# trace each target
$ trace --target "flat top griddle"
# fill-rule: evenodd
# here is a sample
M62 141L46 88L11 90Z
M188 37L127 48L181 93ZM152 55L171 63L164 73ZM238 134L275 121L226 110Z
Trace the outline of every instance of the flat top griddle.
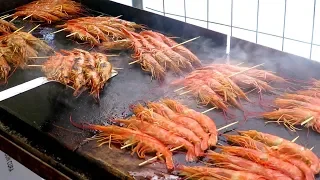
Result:
M169 72L164 83L151 80L151 76L141 70L138 64L128 65L131 60L130 51L120 51L120 57L110 57L110 62L116 67L123 68L118 75L109 81L100 96L99 104L85 92L77 98L72 96L72 90L58 83L49 83L27 92L1 102L0 107L20 119L25 123L58 142L68 149L86 158L91 162L120 178L128 178L130 174L137 178L157 176L168 178L164 164L157 162L141 167L137 167L143 160L131 155L129 150L121 150L115 147L110 149L106 146L98 147L94 141L84 142L85 138L92 137L92 133L80 130L72 126L69 121L69 117L72 116L73 121L80 123L84 122L95 124L110 124L114 118L122 118L131 115L129 106L138 103L143 103L147 101L155 101L165 97L176 99L197 111L205 111L208 107L198 106L195 98L188 95L180 96L173 92L177 87L168 86L169 82L178 78ZM201 38L185 45L202 60L203 64L218 63L226 63L226 36L215 32L126 6L112 2L100 0L82 2L89 8L109 14L113 16L123 15L122 18L146 25L152 29L174 36L182 37L178 42L200 35ZM257 64L264 63L263 69L270 70L288 79L308 80L310 78L320 78L320 74L317 70L320 66L319 64L311 61L234 38L232 38L232 46L230 54L230 63L237 64L244 61L245 66L253 66ZM257 93L250 93L249 97L254 103L241 101L247 112L245 113L231 107L227 119L221 111L212 111L206 114L215 120L218 128L239 119L239 124L220 133L230 133L230 130L247 130L252 129L277 135L287 139L292 139L299 135L298 143L310 148L314 146L314 152L320 155L320 149L317 145L319 134L305 129L296 133L290 132L281 125L273 123L267 125L258 115L266 108L270 110L269 106L277 94L263 93L261 101ZM57 30L53 25L42 25L32 33L37 37L43 38L56 50L63 49L82 48L86 50L91 48L87 45L81 45L65 37L68 33L63 32L53 35L48 34ZM39 69L30 69L22 70L18 69L12 76L6 86L0 86L0 91L44 75ZM185 163L183 154L174 154L175 163L193 165L202 163ZM274 85L282 91L291 86L298 88L304 83L298 83L294 85ZM33 27L38 23L33 23L16 21L18 26ZM220 136L220 143L225 144L224 138ZM92 15L97 15L91 11Z

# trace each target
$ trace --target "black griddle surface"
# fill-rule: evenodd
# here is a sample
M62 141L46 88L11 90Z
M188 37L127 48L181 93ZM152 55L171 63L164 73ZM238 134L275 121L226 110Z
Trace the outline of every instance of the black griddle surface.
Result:
M110 57L110 61L114 67L123 68L123 70L118 70L119 74L110 80L100 95L100 100L98 104L86 91L78 97L72 96L72 90L58 83L52 82L1 102L0 107L12 114L33 127L56 140L64 146L93 161L101 166L105 166L107 171L112 172L121 177L129 171L134 174L142 171L146 173L152 172L165 173L164 165L157 163L138 168L136 163L143 161L130 156L129 152L117 149L111 150L107 148L97 148L94 142L83 144L84 139L93 135L88 132L80 130L72 126L69 121L70 115L75 122L83 122L95 124L110 124L114 118L122 118L130 115L130 106L140 102L155 101L165 97L176 99L198 111L202 111L208 109L197 105L196 99L188 95L180 96L172 91L179 87L169 87L169 82L177 78L174 74L169 73L164 83L152 80L150 75L142 71L138 64L128 65L131 60L130 51L110 52L111 54L120 53L120 57ZM276 94L264 93L260 101L257 93L253 92L249 96L253 103L241 101L247 111L245 114L231 107L227 119L221 111L212 111L206 114L215 120L218 128L234 121L240 121L239 125L227 129L246 130L252 129L277 135L287 139L292 139L299 135L298 143L309 148L315 146L313 151L320 156L320 147L317 146L319 134L305 129L296 133L290 132L281 125L274 123L267 124L259 117L259 113L263 111L263 108L273 109L269 106ZM304 61L297 57L256 45L232 38L235 46L232 46L230 63L237 64L244 61L244 66L253 66L262 62L266 64L262 68L273 71L284 77L297 78L303 80L313 77L319 78L318 68L320 67L318 63ZM201 38L185 45L203 60L203 64L218 63L226 63L225 44L215 43L215 38ZM32 33L37 37L42 38L57 51L63 49L81 48L89 51L91 47L87 45L79 44L72 40L64 37L69 33L63 32L53 35L48 33L58 30L52 25L42 25ZM6 86L0 86L0 91L44 75L39 69L32 68L24 70L19 69L10 77L9 82ZM15 21L18 27L24 26L27 31L38 24ZM183 155L179 154L174 156L177 163L185 163ZM288 86L280 85L282 91ZM45 60L37 60L36 64L41 63ZM225 143L220 136L220 143ZM255 47L248 50L249 45ZM271 56L267 56L264 52L268 52ZM181 42L186 39L176 39ZM309 73L303 73L307 68ZM175 37L180 34L171 34ZM123 158L123 161L115 160ZM294 87L302 86L298 84ZM139 177L144 175L136 175ZM190 25L191 28L196 28Z

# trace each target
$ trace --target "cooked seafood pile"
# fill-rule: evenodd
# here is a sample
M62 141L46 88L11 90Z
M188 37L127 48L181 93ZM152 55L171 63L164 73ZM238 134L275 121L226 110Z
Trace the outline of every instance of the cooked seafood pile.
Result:
M190 51L186 48L160 33L155 32L151 31L143 31L139 33L131 32L127 31L123 29L123 30L131 41L132 45L131 46L134 51L134 55L131 56L141 65L143 70L151 73L153 78L160 80L163 80L165 76L165 70L169 69L178 74L182 74L182 70L191 70L195 67L200 67L201 63L199 59Z
M214 121L204 114L197 112L171 99L164 99L161 103L155 102L150 102L147 104L148 108L144 107L140 104L136 105L133 109L135 116L130 117L129 119L117 120L115 121L125 125L125 127L121 127L113 125L108 126L88 125L78 125L73 123L76 127L101 131L98 137L100 145L111 142L118 143L125 143L130 146L134 144L133 153L137 153L140 158L145 158L145 153L156 152L158 156L161 153L165 158L167 167L170 171L174 168L172 157L172 153L168 147L174 147L183 146L183 148L187 150L186 159L188 161L193 161L204 154L202 153L211 146L215 146L217 142L217 131Z
M2 19L0 19L0 35L2 35L10 33L18 29L19 28L14 27L16 26L10 22L8 22Z
M63 30L71 32L71 35L82 41L88 42L92 45L99 45L103 48L108 48L108 46L115 46L115 49L118 45L116 41L126 38L126 35L120 30L123 29L129 31L135 31L135 29L144 27L133 22L126 21L118 18L119 17L80 17L82 18L73 19L66 22L65 24L56 27L63 28ZM124 41L120 41L122 45Z
M80 49L74 49L70 51L62 50L61 49L61 53L57 53L49 58L44 64L42 68L49 80L54 80L66 85L73 87L75 90L74 94L76 97L80 93L87 89L89 89L94 98L99 99L99 95L100 91L104 86L108 80L111 76L113 70L112 65L105 54L85 51Z
M238 135L224 135L233 146L219 146L222 152L218 153L209 151L206 155L210 162L214 167L198 166L191 167L185 166L180 166L179 168L182 175L186 176L187 179L238 179L236 180L245 179L251 180L262 179L273 180L277 179L288 180L315 180L315 174L318 174L320 170L319 165L319 159L312 151L301 146L295 143L273 135L252 130L247 131L240 131Z
M25 5L16 8L16 12L14 13L14 17L31 17L31 19L34 19L46 22L50 24L53 22L59 21L64 19L68 19L74 15L78 15L82 10L81 9L81 5L78 3L74 1L70 0L37 0Z
M320 98L318 95L320 92L320 81L313 81L313 86L306 90L302 90L298 91L294 94L287 93L280 97L275 99L274 103L279 109L271 112L267 112L263 114L263 118L271 120L275 120L275 122L282 123L289 129L293 131L299 130L296 126L301 126L311 127L315 131L320 132L320 118L319 114L320 110Z
M268 82L286 82L283 78L277 76L270 72L264 70L252 69L245 67L241 67L233 65L223 64L211 64L213 65L206 66L192 72L184 78L173 82L172 84L177 85L181 85L195 96L199 98L201 104L206 105L210 104L216 107L225 111L228 104L232 105L240 109L242 109L241 105L239 104L238 99L242 98L249 101L248 97L245 94L242 89L257 89L259 92L264 91L272 91L273 87L268 84Z
M46 44L46 43L35 37L31 34L24 32L17 32L15 33L7 34L0 37L0 79L4 79L6 83L11 68L10 65L14 67L19 67L23 68L28 62L33 61L28 58L33 57L37 57L40 52L47 54L53 52L52 48Z

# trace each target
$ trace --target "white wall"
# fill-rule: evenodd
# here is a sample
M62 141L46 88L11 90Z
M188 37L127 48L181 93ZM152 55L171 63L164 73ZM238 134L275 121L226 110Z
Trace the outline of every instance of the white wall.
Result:
M320 0L143 0L143 9L149 11L156 13L175 19L206 28L229 35L249 41L304 57L309 58L320 62ZM125 0L120 0L116 1L125 3Z

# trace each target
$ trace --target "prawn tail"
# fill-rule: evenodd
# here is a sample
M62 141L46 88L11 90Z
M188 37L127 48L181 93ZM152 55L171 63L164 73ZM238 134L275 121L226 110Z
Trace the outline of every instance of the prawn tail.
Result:
M200 142L198 142L194 144L195 148L195 155L197 156L201 156L202 152L200 144Z
M191 149L188 149L186 156L186 161L188 162L192 162L197 160L197 157L195 153L195 149L193 148L189 148Z
M201 149L204 151L208 149L208 143L209 137L208 136L204 138L203 138L201 142Z
M211 146L215 146L217 143L217 136L215 134L211 134L213 135L210 135L208 142L208 144L211 148Z

